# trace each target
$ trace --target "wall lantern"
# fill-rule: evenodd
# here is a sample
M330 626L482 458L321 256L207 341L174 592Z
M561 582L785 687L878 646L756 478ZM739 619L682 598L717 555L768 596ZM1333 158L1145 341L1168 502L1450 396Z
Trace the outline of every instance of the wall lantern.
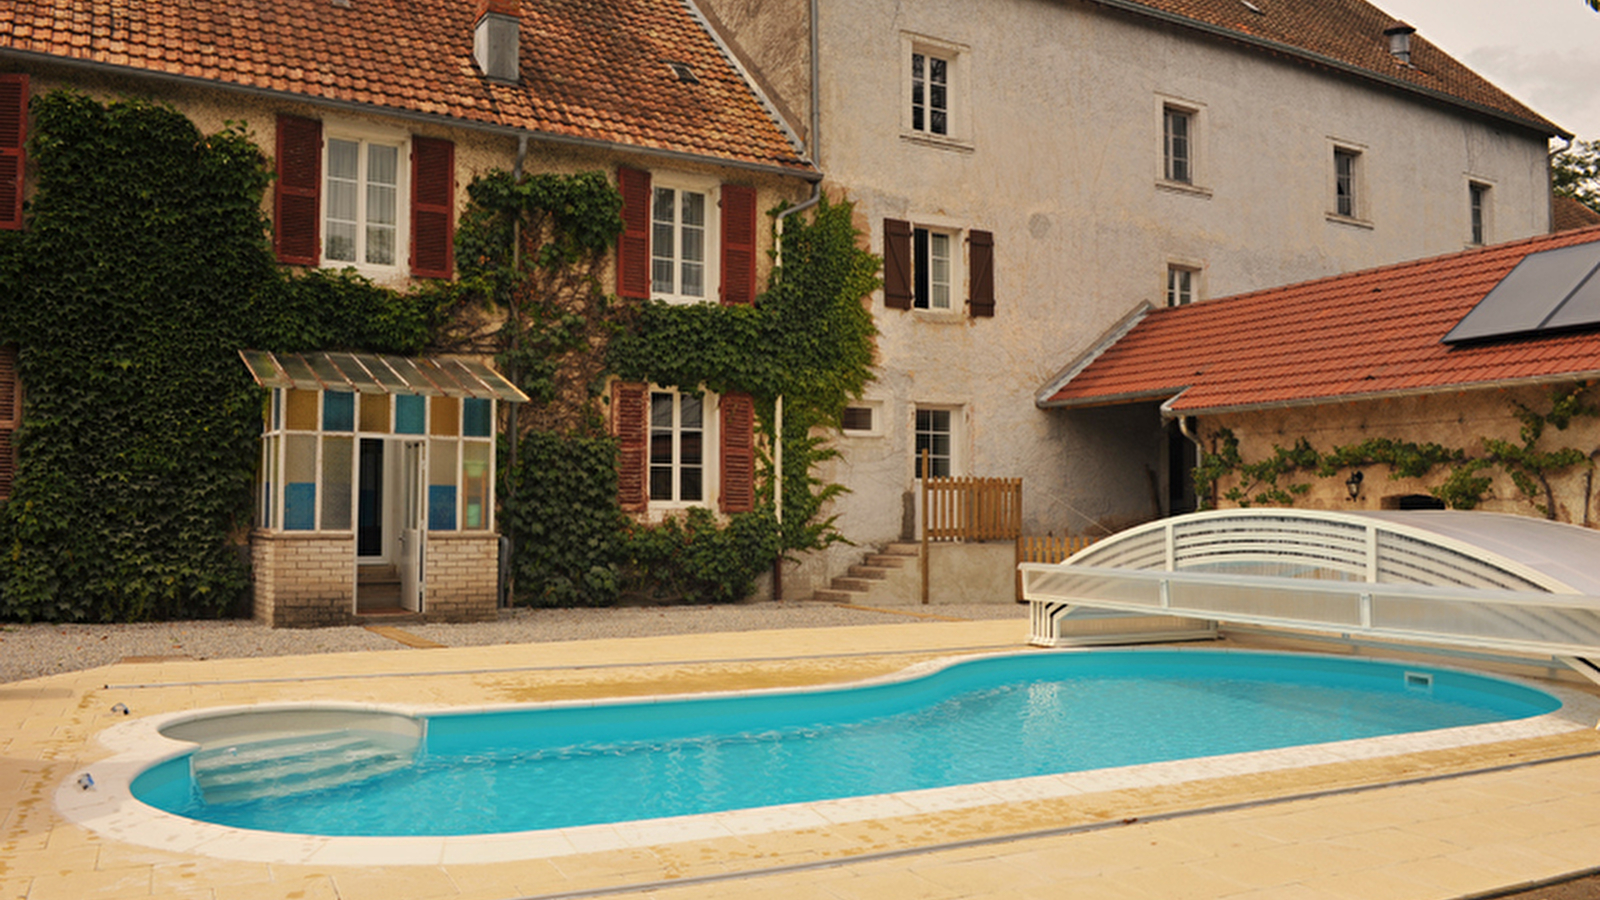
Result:
M1347 489L1351 500L1356 500L1359 495L1364 476L1361 471L1354 471L1344 483Z

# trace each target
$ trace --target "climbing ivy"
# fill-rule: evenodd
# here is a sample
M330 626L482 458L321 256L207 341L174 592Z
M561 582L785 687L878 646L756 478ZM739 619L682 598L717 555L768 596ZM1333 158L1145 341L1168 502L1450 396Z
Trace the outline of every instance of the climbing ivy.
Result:
M514 177L495 171L473 182L456 241L461 281L436 288L439 308L453 310L455 330L439 337L447 348L492 352L531 399L511 426L525 443L504 478L502 523L514 541L518 602L541 604L610 603L620 593L718 602L741 598L782 553L822 547L840 537L820 510L843 488L821 482L815 468L834 452L815 430L838 422L844 406L870 379L874 327L862 300L876 286L877 258L859 248L849 205L820 201L811 217L789 216L782 229L780 261L755 305L624 303L606 294L599 281L608 250L621 230L620 195L600 173ZM634 522L616 508L615 443L603 434L600 393L611 375L634 381L721 393L751 393L768 447L783 441L783 513L780 527L773 487L775 460L764 455L757 464L763 491L758 509L722 520L700 508L652 526ZM578 516L582 538L550 540L551 523ZM782 435L777 435L779 397L783 401ZM476 321L472 309L496 314Z
M1540 445L1548 427L1565 430L1576 418L1600 415L1587 382L1553 387L1548 397L1548 410L1541 411L1514 401L1513 410L1521 423L1519 443L1488 437L1480 438L1481 452L1382 437L1319 452L1301 437L1289 448L1273 445L1271 457L1247 463L1240 453L1238 439L1229 428L1216 429L1212 449L1203 453L1195 472L1196 491L1203 503L1221 480L1232 475L1237 481L1220 496L1243 507L1261 504L1291 505L1311 490L1309 481L1279 481L1295 476L1334 477L1349 469L1381 465L1389 467L1391 478L1423 478L1441 467L1449 471L1429 492L1453 509L1472 509L1484 501L1493 483L1495 469L1509 477L1522 496L1548 519L1557 518L1552 478L1580 467L1591 473L1600 448L1590 454L1572 447L1545 449ZM1587 479L1584 495L1587 507L1593 479Z
M288 350L336 347L405 351L420 347L428 315L418 303L348 275L315 273L295 278L275 266L261 204L271 171L241 122L208 137L172 108L140 100L103 104L64 90L36 98L30 156L38 176L26 230L0 233L0 339L19 344L19 374L26 389L25 416L15 438L20 457L10 500L0 512L0 619L103 621L221 615L235 610L249 582L243 545L250 518L262 399L236 354L241 347Z

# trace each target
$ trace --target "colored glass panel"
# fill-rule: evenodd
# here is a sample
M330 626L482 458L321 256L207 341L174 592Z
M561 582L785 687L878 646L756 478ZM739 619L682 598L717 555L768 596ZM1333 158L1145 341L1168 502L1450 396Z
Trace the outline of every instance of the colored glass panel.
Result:
M463 435L469 437L490 437L492 426L492 402L484 399L469 398L463 401Z
M451 531L457 528L457 499L458 455L456 443L435 441L428 447L428 528L432 531Z
M291 389L286 392L285 428L294 431L313 431L317 430L319 392Z
M437 437L457 437L460 433L461 401L455 397L442 396L434 398L430 415L430 435Z
M370 433L389 433L390 427L391 397L387 394L363 394L360 399L360 431Z
M348 432L354 429L354 404L355 396L352 392L328 390L324 392L322 427L325 432Z
M462 481L464 506L464 528L474 530L489 528L490 478L491 443L474 441L463 443Z
M423 434L425 429L425 398L417 395L397 395L395 399L395 432L403 434Z
M346 530L351 527L351 505L354 439L347 437L329 437L324 439L322 451L322 470L321 474L322 504L321 531Z

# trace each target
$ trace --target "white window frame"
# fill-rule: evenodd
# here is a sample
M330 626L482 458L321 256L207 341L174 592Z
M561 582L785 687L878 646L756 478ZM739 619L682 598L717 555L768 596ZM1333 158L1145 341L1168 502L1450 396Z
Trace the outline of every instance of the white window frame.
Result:
M1486 179L1468 176L1467 181L1467 210L1468 222L1467 245L1472 247L1488 245L1494 241L1494 184Z
M847 409L858 408L868 410L871 421L869 428L853 428L841 423L840 431L843 436L854 438L882 438L885 433L885 405L883 400L856 400L847 404Z
M1371 228L1370 197L1368 186L1370 178L1368 149L1363 145L1330 137L1326 160L1328 176L1328 211L1326 216L1331 221ZM1347 178L1340 173L1340 159L1350 158L1351 170ZM1349 210L1341 209L1341 198L1348 189Z
M1209 198L1213 193L1207 185L1206 118L1206 104L1168 94L1156 94L1154 106L1154 129L1158 137L1155 173L1157 187L1172 192ZM1187 117L1187 181L1170 177L1171 148L1168 127L1168 115L1175 113Z
M699 507L717 508L720 467L720 396L708 391L687 391L651 384L646 393L646 479L645 490L649 509L655 513ZM701 496L697 499L681 498L681 397L690 393L698 393L702 396L701 451ZM672 498L658 498L653 495L654 472L658 464L654 455L655 439L654 405L656 395L669 395L673 398L672 457L670 463Z
M650 207L650 265L652 298L671 303L685 304L718 302L720 285L721 218L720 213L720 183L714 179L652 172ZM686 192L703 194L705 198L703 296L682 293L681 219L682 195ZM674 276L672 290L664 290L655 276L658 247L655 213L657 191L671 190L676 193L674 208L678 213L674 237Z
M913 309L934 313L949 313L961 309L962 237L960 231L935 226L912 224L912 275ZM944 243L944 280L939 282L934 248L939 243ZM944 289L943 303L939 304L936 294L939 287ZM925 291L919 289L925 279L927 284ZM918 249L925 241L926 253Z
M1166 268L1165 289L1165 305L1171 307L1189 305L1201 299L1201 277L1204 267L1184 262L1169 262Z
M963 444L965 432L965 408L958 405L931 403L916 403L913 408L910 427L912 457L911 472L914 480L920 480L921 451L918 446L920 436L925 433L934 433L920 427L920 413L948 413L946 433L948 437L949 453L941 457L930 453L930 469L937 470L940 458L947 460L947 475L937 475L933 477L954 477L964 474L965 456Z
M971 50L965 45L918 34L901 33L901 58L900 126L902 139L931 146L971 150L971 133L970 78ZM915 127L913 111L913 55L942 59L946 64L946 131L942 134L931 131L928 117L924 117L921 128ZM929 97L925 92L923 99L925 108Z
M378 280L387 280L410 272L410 238L412 146L410 135L406 132L334 120L323 122L323 139L319 218L321 267L335 269L353 268L358 272ZM395 221L394 259L389 265L365 262L369 144L396 148ZM332 259L329 252L330 232L329 223L330 183L330 153L334 140L358 144L356 247L356 261Z

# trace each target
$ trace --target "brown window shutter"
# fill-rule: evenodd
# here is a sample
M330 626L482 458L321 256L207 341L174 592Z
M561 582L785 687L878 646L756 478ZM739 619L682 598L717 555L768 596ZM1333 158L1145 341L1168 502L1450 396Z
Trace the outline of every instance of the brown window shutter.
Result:
M993 317L995 305L993 275L993 236L991 232L972 230L970 234L970 290L969 313L971 317Z
M723 513L749 512L754 508L753 400L749 394L729 393L721 396L719 404L720 414L720 472L719 507Z
M650 232L651 228L651 179L649 173L620 166L618 173L619 189L623 199L622 214L624 228L617 245L617 293L620 297L636 299L649 299L651 290Z
M621 509L628 512L643 512L648 506L647 482L648 450L648 390L645 384L616 381L612 387L613 430L619 441L618 499Z
M453 277L453 231L455 171L453 141L413 136L412 141L412 165L411 253L412 274L418 277L447 279Z
M292 265L317 266L320 261L320 199L322 142L320 121L280 114L277 119L277 177L274 197L275 249L279 262Z
M756 192L754 188L724 183L721 190L721 301L723 305L752 305L755 301L756 291L757 233Z
M886 307L897 309L911 309L913 299L911 253L912 228L909 222L898 220L884 219L884 286Z
M22 404L20 381L17 374L17 348L13 345L0 346L0 500L9 499L16 470L16 455L13 439L14 433L20 424Z
M23 223L23 206L29 91L28 75L23 74L0 74L0 229L15 230L21 228Z

